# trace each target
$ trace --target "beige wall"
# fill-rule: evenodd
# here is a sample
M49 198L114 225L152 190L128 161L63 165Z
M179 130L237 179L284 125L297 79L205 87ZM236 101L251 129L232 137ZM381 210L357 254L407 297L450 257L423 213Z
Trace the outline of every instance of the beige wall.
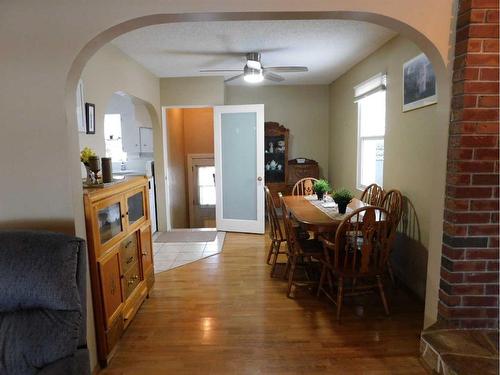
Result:
M384 189L398 188L408 199L414 207L414 211L409 218L413 224L417 218L420 230L405 230L409 236L399 238L397 253L404 276L420 294L424 294L426 281L425 276L416 274L418 270L425 273L427 252L429 257L426 302L426 323L430 323L436 318L440 255L440 242L444 197L444 179L446 167L447 121L449 102L449 94L442 83L438 88L438 104L408 112L402 113L402 64L422 52L418 47L403 37L396 37L330 85L331 104L330 143L330 162L329 175L335 187L343 186L356 191L357 106L353 101L353 87L380 72L387 72L388 80L386 101L387 105L384 168ZM438 82L446 81L446 77L438 76ZM407 261L413 258L414 262Z
M289 158L304 157L317 160L320 166L320 174L328 175L328 162L329 106L329 85L303 85L299 86L289 85L283 86L226 86L226 104L265 104L265 121L275 121L290 129L289 150Z
M76 0L63 7L60 0L19 0L0 2L0 50L3 56L0 68L0 168L3 177L0 186L0 227L5 228L45 228L85 236L77 127L75 112L75 93L77 82L86 63L104 45L119 35L137 28L158 23L203 20L277 18L324 17L365 20L392 28L406 36L412 37L431 57L441 72L450 67L454 34L455 0L385 1L361 0L310 0L306 2L291 2L287 0L258 0L250 4L247 0L206 0L127 2L120 0ZM440 216L434 226L442 226ZM444 150L447 144L441 143L437 147ZM439 276L439 263L434 273ZM447 118L440 126L447 126ZM50 174L44 167L50 165ZM91 353L96 347L90 346Z
M198 105L220 105L224 104L224 77L177 77L175 78L163 78L160 80L161 102L161 106L175 106Z

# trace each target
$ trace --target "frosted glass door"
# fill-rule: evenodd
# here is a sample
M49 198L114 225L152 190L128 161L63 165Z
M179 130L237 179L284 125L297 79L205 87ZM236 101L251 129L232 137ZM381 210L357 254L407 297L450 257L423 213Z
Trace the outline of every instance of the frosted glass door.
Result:
M222 106L214 108L215 124L215 153L216 175L216 222L218 230L255 233L264 233L264 198L263 193L264 179L264 105L244 105L242 106Z

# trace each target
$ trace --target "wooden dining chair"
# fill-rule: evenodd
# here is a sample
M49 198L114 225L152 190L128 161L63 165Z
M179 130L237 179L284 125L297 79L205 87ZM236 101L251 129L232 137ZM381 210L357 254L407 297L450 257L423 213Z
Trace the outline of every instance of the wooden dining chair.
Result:
M287 251L288 259L285 272L285 275L288 275L287 297L291 297L292 287L296 283L294 280L296 269L298 265L305 265L305 260L320 259L323 255L323 250L321 242L315 239L303 239L298 237L297 232L294 228L293 222L289 211L284 202L282 194L279 193L280 202L282 207L283 219L287 243ZM303 284L312 284L312 282L307 282Z
M314 183L319 180L318 179L310 177L306 177L308 178L299 179L301 180L297 181L292 190L292 194L293 196L300 195L313 195L314 193Z
M396 238L396 234L398 226L402 216L403 204L403 199L400 190L392 189L387 192L382 200L381 205L388 213L390 218L389 223L389 249L392 250L393 245ZM396 285L393 271L391 263L389 258L387 266L387 270L393 286Z
M368 186L367 186L363 192L360 200L365 203L376 206L381 206L384 197L384 193L382 187L381 187L375 183L372 184Z
M286 251L281 251L281 244L287 240L283 233L271 193L268 187L264 186L265 194L266 209L269 225L269 234L271 242L267 258L267 264L272 264L270 275L273 276L274 274L278 257L281 254L286 254Z
M322 237L319 239L323 242L324 254L322 261L322 269L318 291L318 296L322 291L327 293L323 286L328 273L332 274L337 283L336 302L337 308L336 317L340 322L342 304L344 295L360 294L371 290L378 289L386 315L390 314L382 281L382 276L386 270L386 266L390 250L388 244L388 211L379 207L367 206L356 210L344 219L337 229L334 242ZM352 284L347 293L344 289L346 280L350 280Z

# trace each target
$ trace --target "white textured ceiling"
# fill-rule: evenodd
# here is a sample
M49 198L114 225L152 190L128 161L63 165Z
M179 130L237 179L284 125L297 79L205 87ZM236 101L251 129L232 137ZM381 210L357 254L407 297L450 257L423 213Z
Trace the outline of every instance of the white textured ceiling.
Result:
M294 20L292 21L235 21L180 23L157 25L139 29L120 36L112 42L124 52L159 77L181 77L209 75L200 73L199 69L241 69L245 63L244 55L234 55L233 52L262 52L261 60L264 67L285 65L304 66L309 67L309 72L301 73L282 73L286 80L280 84L327 84L331 82L396 35L393 31L370 23L340 20ZM234 85L244 85L242 78L228 83ZM227 79L235 74L228 73L224 75ZM266 80L265 84L271 83Z

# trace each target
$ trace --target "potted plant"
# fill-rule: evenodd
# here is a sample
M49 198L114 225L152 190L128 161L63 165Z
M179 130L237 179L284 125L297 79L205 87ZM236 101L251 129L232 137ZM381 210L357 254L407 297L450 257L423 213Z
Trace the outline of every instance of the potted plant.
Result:
M337 203L339 212L341 214L345 214L347 206L351 201L353 197L353 194L348 190L343 188L333 192L332 196L333 200Z
M321 179L317 181L316 181L313 186L314 192L316 193L318 200L322 200L325 193L330 192L331 188L327 180Z

